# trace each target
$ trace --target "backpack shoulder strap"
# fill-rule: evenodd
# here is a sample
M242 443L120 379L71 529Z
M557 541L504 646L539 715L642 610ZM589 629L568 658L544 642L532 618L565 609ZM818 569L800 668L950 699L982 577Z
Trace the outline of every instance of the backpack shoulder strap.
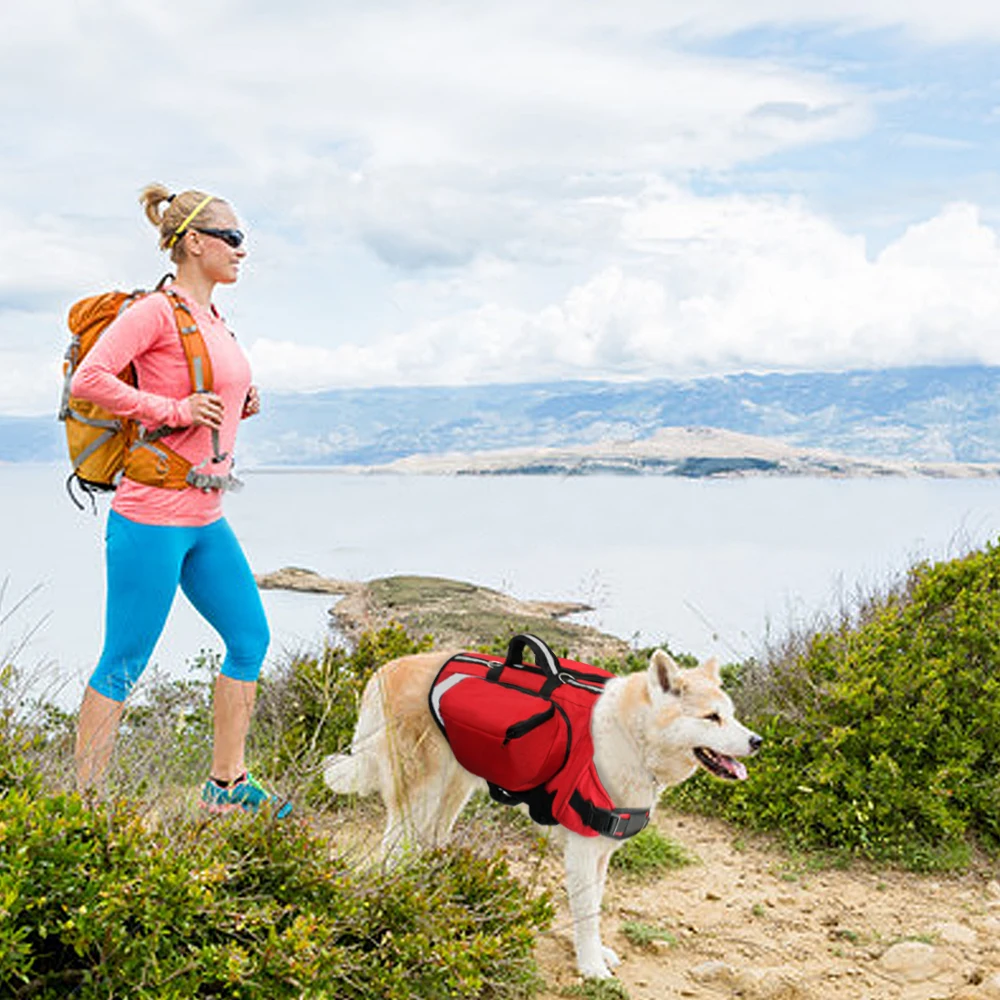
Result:
M178 333L187 363L192 391L198 393L213 391L214 383L212 364L206 343L190 308L180 295L164 284L165 278L160 281L159 291L166 296L171 306ZM218 464L228 457L228 452L221 452L219 429L213 428L211 432L212 450L211 461ZM201 468L210 460L206 458L193 472L198 481L191 483L200 487L214 485L218 478L201 473ZM174 428L165 428L166 433L171 433ZM161 435L155 432L147 438Z
M211 361L206 344L195 319L186 302L172 289L166 287L161 290L171 305L177 329L187 362L193 392L211 392L214 384Z

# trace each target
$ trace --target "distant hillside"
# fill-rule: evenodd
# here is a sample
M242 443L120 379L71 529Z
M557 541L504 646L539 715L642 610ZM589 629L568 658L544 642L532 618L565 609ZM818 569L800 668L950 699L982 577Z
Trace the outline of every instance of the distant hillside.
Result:
M1000 463L945 463L853 457L823 449L809 449L790 446L779 440L708 428L664 428L643 440L611 441L554 448L497 449L483 452L409 456L384 465L361 467L370 471L418 474L505 475L657 474L694 478L755 475L796 475L846 477L918 476L963 478L1000 475Z
M523 448L562 448L611 440L645 440L664 427L708 427L765 437L776 437L791 445L883 460L975 463L1000 461L1000 367L967 366L792 374L742 374L694 379L629 382L569 382L517 385L339 390L308 394L264 394L265 415L245 423L238 450L241 465L382 465L408 456ZM0 419L0 461L52 460L63 457L62 430L53 417Z
M789 444L875 458L947 462L1000 462L1000 368L962 367L781 375L738 375L687 380L662 380L625 383L591 382L489 386L339 390L306 395L267 395L267 418L249 423L241 440L241 459L257 464L374 465L410 456L516 448L563 447L613 439L645 439L664 427L709 427L780 439Z

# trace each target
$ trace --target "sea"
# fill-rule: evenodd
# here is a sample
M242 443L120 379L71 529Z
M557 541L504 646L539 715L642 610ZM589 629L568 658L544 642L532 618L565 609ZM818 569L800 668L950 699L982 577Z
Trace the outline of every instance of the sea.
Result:
M641 646L663 643L675 651L733 661L760 654L791 629L811 624L865 593L892 585L915 561L956 556L1000 536L1000 479L746 477L716 480L650 476L433 476L348 473L314 469L243 471L245 489L226 498L226 513L257 574L293 565L339 579L364 580L398 574L443 576L490 587L519 598L581 601L594 609L575 618ZM75 705L97 660L102 640L104 591L103 536L108 500L99 500L97 512L77 510L66 495L64 465L0 464L0 664L13 663L57 704ZM262 592L273 635L266 670L290 654L340 640L328 614L337 597L280 591ZM179 593L150 665L158 676L187 677L202 654L222 651L218 637Z

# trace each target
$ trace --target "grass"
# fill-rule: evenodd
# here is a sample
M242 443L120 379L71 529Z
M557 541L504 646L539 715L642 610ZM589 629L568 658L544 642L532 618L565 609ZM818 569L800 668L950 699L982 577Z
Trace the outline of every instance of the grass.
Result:
M621 932L632 945L641 948L649 948L656 942L664 942L671 946L677 945L677 938L665 929L654 927L643 922L635 921L628 921L621 925Z
M583 1000L629 1000L629 994L623 983L616 979L588 979L581 983L562 989L562 995L566 997L583 998Z
M625 842L612 856L610 865L613 870L628 876L640 877L653 876L684 867L698 862L698 858L682 845L664 836L656 827L650 826Z

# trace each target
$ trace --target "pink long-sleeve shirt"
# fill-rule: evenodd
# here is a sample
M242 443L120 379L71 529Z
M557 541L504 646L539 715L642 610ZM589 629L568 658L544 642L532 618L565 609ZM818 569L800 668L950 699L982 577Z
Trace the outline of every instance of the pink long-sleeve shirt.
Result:
M93 401L118 416L138 419L149 431L165 425L185 428L163 440L165 444L195 465L213 453L210 428L191 426L192 413L186 399L193 392L186 358L168 296L154 292L134 304L111 323L80 365L71 382L71 394ZM202 471L221 476L230 471L235 440L251 379L250 366L243 352L215 309L205 309L175 288L189 306L205 342L213 371L213 391L223 399L224 413L220 434L220 450L230 456L221 464L208 463ZM151 525L202 526L222 517L222 492L190 488L174 490L145 485L123 477L115 493L111 508L131 520ZM136 367L138 389L124 383L116 375L131 363Z

